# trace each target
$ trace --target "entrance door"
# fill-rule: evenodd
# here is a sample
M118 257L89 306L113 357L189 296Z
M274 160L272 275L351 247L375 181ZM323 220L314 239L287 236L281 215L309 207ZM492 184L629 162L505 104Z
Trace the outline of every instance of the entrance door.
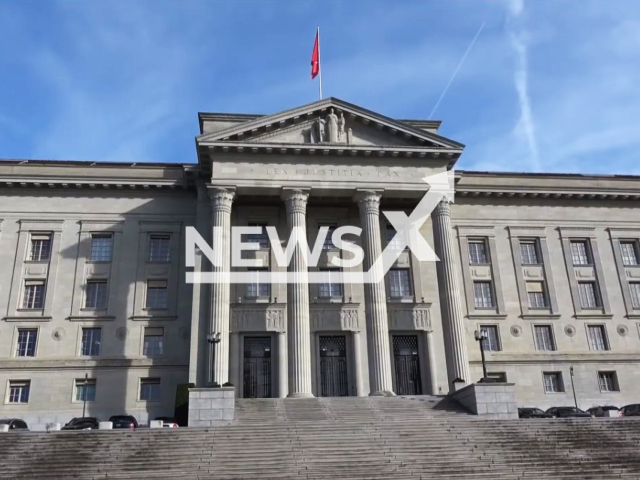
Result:
M342 396L348 396L348 383L346 353L346 340L345 336L319 336L320 358L320 394L325 397Z
M243 392L244 398L269 398L272 396L271 391L271 337L267 336L261 337L244 337L244 344Z
M394 359L396 387L396 394L401 395L418 395L422 394L419 364L418 343L418 337L415 335L399 335L393 337Z

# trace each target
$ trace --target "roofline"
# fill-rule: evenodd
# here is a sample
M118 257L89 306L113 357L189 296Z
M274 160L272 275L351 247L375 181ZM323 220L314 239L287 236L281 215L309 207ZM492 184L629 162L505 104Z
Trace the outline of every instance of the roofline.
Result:
M257 119L258 118L266 116L265 114L247 114L233 113L211 112L198 112L199 127L201 136L203 133L203 124L205 120L212 121L233 121L241 123Z
M640 175L618 174L602 174L580 173L537 172L520 172L498 171L480 171L456 169L456 174L463 176L467 175L472 176L484 176L488 177L493 176L499 176L506 177L510 176L521 177L551 177L564 178L587 179L619 179L640 180Z

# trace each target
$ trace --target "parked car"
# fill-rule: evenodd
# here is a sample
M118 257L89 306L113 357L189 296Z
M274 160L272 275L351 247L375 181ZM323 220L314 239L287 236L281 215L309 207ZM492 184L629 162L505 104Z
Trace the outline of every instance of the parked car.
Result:
M113 429L123 429L127 428L130 429L134 429L138 428L138 423L135 417L130 415L114 415L109 418L109 421L113 423Z
M62 426L62 430L90 430L99 429L99 420L94 417L75 417L63 427Z
M518 412L519 418L554 418L551 414L546 413L539 408L533 407L527 407L525 408L518 408Z
M588 413L595 417L619 417L619 408L614 406L597 406L588 409L587 412Z
M550 408L545 412L551 415L555 418L590 418L591 414L585 412L575 407L567 407L554 407Z
M162 416L164 417L156 417L155 420L163 421L163 427L166 428L178 428L178 424L175 419L176 418L170 417L166 417Z
M620 410L619 416L622 417L636 416L640 416L640 404L631 404L623 407Z
M0 425L9 425L9 431L15 430L28 431L29 429L25 421L21 419L11 418L4 419L0 419Z

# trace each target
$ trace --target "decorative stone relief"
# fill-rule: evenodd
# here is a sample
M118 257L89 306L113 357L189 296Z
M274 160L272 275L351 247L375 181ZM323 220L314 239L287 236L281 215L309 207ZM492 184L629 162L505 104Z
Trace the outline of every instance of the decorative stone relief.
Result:
M340 308L313 309L311 313L312 329L316 331L338 330L343 331L360 331L359 316L357 308L340 307Z
M284 331L284 311L279 309L270 309L266 311L266 327L268 331Z
M428 308L412 308L397 308L389 310L389 328L395 330L418 330L427 331L431 330L430 315Z
M510 327L510 331L513 337L520 337L522 333L522 328L518 325L514 325Z
M628 330L627 326L623 325L618 325L617 329L617 333L621 336L625 337L628 333Z
M413 312L413 322L415 330L422 330L429 331L431 330L430 315L428 309L414 309Z
M261 309L253 308L234 308L231 315L231 326L232 330L237 332L246 331L285 331L284 310L279 308L278 309L268 308Z
M120 340L124 341L127 337L129 333L128 329L125 327L121 327L116 330L116 337Z
M65 337L66 333L65 329L61 327L58 327L60 328L56 328L52 333L52 336L53 340L58 341L62 340Z
M343 330L354 331L359 331L358 309L344 309L340 311L340 319L341 325Z
M325 118L319 116L309 131L309 143L340 143L344 144L348 142L349 138L345 129L346 122L343 114L341 111L339 116L337 115L332 107L329 113Z
M564 331L567 336L572 337L575 335L576 331L575 327L572 325L568 325L564 327Z

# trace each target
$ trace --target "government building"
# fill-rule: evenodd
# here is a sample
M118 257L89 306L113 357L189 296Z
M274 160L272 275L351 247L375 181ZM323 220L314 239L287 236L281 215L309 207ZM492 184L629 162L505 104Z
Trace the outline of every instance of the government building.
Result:
M396 120L332 97L272 115L200 113L195 162L174 164L17 160L0 161L0 392L0 417L23 417L33 429L79 416L135 415L140 421L173 414L177 385L191 383L198 387L232 384L239 398L394 395L447 395L457 385L477 382L484 374L476 331L483 332L488 376L515 384L517 405L542 407L574 405L574 393L580 408L640 402L640 177L478 172L454 170L465 146L438 133L438 120ZM439 199L419 231L441 260L419 262L413 250L405 248L380 283L335 282L340 272L332 260L349 252L335 248L330 233L339 226L359 226L363 233L347 240L363 247L364 264L343 269L366 272L397 233L383 212L400 211L409 216L430 188L422 178L447 171L454 172L455 200ZM303 270L297 252L289 266L279 267L264 227L250 237L261 248L243 253L256 267L230 267L234 226L275 227L284 247L293 227L300 227L312 246L321 227L329 227L318 264ZM222 263L215 267L199 249L195 253L195 267L187 266L186 227L196 227ZM244 270L255 277L251 283L188 283L188 274ZM260 281L268 272L288 272L296 281L272 284ZM326 282L311 283L307 274L322 271Z

